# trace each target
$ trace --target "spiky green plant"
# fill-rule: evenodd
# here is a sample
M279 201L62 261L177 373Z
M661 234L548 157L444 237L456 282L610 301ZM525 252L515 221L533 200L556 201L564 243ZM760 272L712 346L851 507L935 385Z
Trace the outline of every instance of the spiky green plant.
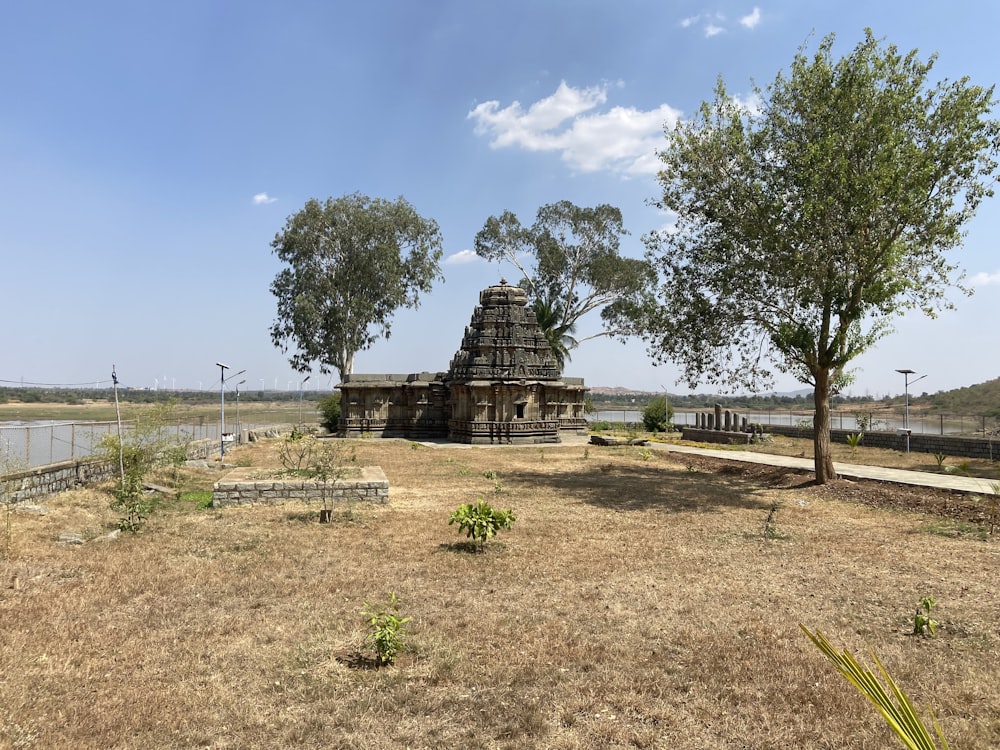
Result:
M872 650L871 655L885 684L869 669L862 666L848 650L838 653L825 636L818 631L814 634L801 624L803 631L837 670L871 702L875 705L904 746L912 750L949 750L949 746L939 725L932 713L932 723L937 741L917 714L912 702L894 680Z

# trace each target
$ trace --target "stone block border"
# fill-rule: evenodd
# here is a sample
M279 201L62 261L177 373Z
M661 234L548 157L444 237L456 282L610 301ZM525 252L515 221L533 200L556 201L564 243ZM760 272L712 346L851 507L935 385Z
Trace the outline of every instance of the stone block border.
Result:
M217 508L236 505L277 504L292 501L321 503L325 492L327 501L335 504L342 502L366 502L384 504L388 503L389 482L380 466L369 466L360 468L360 476L328 482L324 489L323 482L309 480L276 478L254 479L253 475L261 473L259 469L241 468L232 471L214 484L212 505Z

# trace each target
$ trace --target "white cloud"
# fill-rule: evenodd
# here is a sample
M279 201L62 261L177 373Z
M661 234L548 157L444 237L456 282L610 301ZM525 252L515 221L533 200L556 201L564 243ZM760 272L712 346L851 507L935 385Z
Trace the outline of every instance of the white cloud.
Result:
M724 33L725 29L721 27L711 23L705 26L705 37L710 38L718 35Z
M266 192L262 192L254 195L252 200L254 205L264 205L272 203L277 201L277 198L270 197Z
M969 280L970 286L977 287L993 285L1000 285L1000 270L990 273L980 272L971 277Z
M664 125L673 127L681 113L665 103L648 112L631 107L616 106L606 111L596 109L607 102L608 85L576 89L562 81L554 94L533 104L526 111L517 100L503 109L497 101L484 102L468 113L467 118L475 120L475 134L491 136L491 148L518 147L530 151L555 151L572 168L581 172L609 171L624 176L657 173L659 163L655 153L662 141Z
M472 263L479 260L479 256L473 251L468 249L464 249L447 257L443 262L448 265L460 265Z
M761 19L761 13L759 7L755 6L750 14L747 15L740 18L739 23L747 29L754 29L759 23Z
M687 17L680 21L680 26L683 28L687 28L693 25L697 24L700 19L700 15L693 16Z

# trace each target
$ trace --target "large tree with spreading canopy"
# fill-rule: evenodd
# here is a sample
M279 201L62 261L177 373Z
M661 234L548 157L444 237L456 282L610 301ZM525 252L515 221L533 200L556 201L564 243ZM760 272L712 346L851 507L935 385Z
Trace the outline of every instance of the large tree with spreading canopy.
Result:
M632 299L619 320L645 339L655 360L679 362L691 387L705 381L728 389L761 389L769 386L775 369L814 387L814 437L816 482L836 477L830 451L830 397L850 380L850 362L892 330L892 318L915 308L930 316L950 304L944 295L962 279L948 253L961 245L965 226L985 197L991 195L1000 141L998 122L991 118L993 89L973 85L967 80L929 82L936 55L923 62L916 50L904 55L866 30L865 38L843 59L833 60L834 36L823 38L813 56L800 49L789 70L745 102L732 97L720 79L713 101L702 104L695 117L667 130L659 180L663 193L654 205L677 216L674 228L646 236L647 257L661 276L655 289Z
M540 207L532 226L524 226L513 212L505 211L498 217L489 217L475 238L475 252L486 260L510 262L521 273L520 286L526 290L540 326L545 333L561 366L578 343L615 332L606 328L598 333L577 340L573 335L579 321L590 312L600 310L604 320L610 319L612 309L624 298L637 292L649 280L647 266L639 259L619 255L620 239L627 235L619 208L604 204L593 207L579 207L566 200Z
M299 372L310 370L315 362L324 374L336 369L341 379L352 372L355 353L369 348L379 337L389 338L393 313L400 307L418 307L420 293L430 292L433 282L441 277L439 263L442 252L442 238L436 221L421 217L403 197L390 201L354 193L322 202L310 198L303 209L288 218L284 229L275 236L271 247L285 266L272 281L271 290L277 299L277 317L270 330L273 343L283 351L294 350L288 362Z

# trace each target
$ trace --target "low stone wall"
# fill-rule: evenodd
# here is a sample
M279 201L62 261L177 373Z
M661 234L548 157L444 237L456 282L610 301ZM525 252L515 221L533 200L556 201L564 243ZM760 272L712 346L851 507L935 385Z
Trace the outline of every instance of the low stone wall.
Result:
M745 432L707 429L702 429L687 427L682 428L682 440L697 442L721 444L749 444L752 434Z
M950 456L986 459L991 461L1000 460L1000 440L919 433L910 433L910 452L934 454L938 453ZM864 447L874 447L900 451L906 451L906 437L893 432L881 431L865 432L860 445ZM813 439L813 428L806 428L771 425L764 425L765 432L800 438ZM847 444L847 436L859 432L856 430L831 429L831 441Z
M312 502L322 502L325 495L327 502L357 502L388 503L389 482L379 466L361 467L360 476L325 483L316 481L278 478L255 479L254 475L259 473L260 469L244 468L232 471L214 485L212 506L219 507L238 505L275 504L291 501Z
M64 462L17 471L0 476L0 488L5 502L9 499L14 503L26 502L84 485L94 484L114 479L117 475L119 470L117 463L100 458L91 458ZM188 446L187 457L204 459L219 451L219 441L207 440L192 441Z
M90 459L84 460L70 461L19 471L4 475L0 480L4 499L17 503L33 501L45 496L68 490L81 485L101 482L111 479L117 470L117 466L102 459Z

